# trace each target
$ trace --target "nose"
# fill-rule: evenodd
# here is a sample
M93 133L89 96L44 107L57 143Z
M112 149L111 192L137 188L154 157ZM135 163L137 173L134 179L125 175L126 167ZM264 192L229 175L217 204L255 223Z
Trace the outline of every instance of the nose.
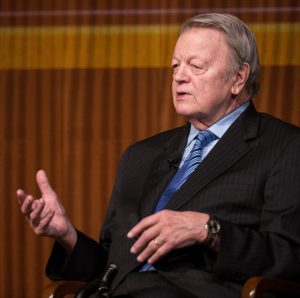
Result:
M177 83L181 83L188 82L190 78L189 76L187 67L185 65L181 64L176 67L173 72L173 78Z

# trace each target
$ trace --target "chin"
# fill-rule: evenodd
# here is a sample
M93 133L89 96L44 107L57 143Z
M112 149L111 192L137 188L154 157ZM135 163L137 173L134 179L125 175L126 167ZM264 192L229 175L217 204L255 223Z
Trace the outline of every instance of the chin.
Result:
M176 113L179 115L188 119L191 119L195 117L195 113L193 113L190 111L186 109L176 109Z

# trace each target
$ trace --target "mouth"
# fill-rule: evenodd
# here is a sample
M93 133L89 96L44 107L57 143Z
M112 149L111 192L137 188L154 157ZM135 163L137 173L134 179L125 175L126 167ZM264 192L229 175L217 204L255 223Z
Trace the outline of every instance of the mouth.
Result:
M177 98L178 99L184 98L185 96L192 95L190 93L186 92L176 92Z

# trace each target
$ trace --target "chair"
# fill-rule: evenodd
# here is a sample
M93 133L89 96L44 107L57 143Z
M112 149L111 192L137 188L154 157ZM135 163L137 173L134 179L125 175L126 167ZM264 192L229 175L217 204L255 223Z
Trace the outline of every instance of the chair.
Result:
M286 295L283 297L300 297L300 283L292 282L276 278L266 277L253 277L248 279L242 289L241 298L263 298L263 294L270 293ZM82 288L84 284L83 282L67 281L62 281L58 282L50 282L48 286L44 289L43 298L63 298L72 297Z
M244 285L241 294L241 298L263 298L265 293L281 294L280 298L281 297L291 298L295 297L300 297L300 283L293 282L277 278L267 277L253 277L248 279Z
M44 290L42 298L61 298L74 297L77 292L85 285L85 283L76 281L51 281Z

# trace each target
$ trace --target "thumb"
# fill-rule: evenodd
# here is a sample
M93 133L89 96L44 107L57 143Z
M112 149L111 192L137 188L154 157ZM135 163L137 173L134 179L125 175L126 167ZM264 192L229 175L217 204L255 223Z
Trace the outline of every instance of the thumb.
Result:
M36 175L36 179L38 186L40 190L43 195L55 195L55 193L50 184L49 183L47 176L44 170L39 170Z

